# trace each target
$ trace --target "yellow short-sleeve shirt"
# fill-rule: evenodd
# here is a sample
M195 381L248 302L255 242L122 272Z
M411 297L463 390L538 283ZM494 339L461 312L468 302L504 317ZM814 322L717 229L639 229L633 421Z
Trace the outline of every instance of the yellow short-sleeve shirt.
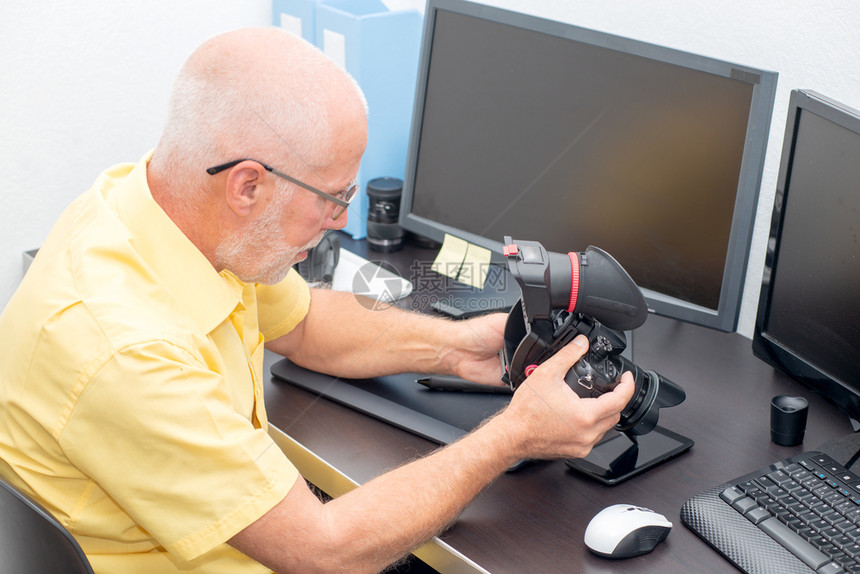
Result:
M75 201L60 218L0 319L4 342L0 359L0 474L44 504L75 535L97 572L257 572L266 570L224 543L283 499L299 474L269 437L262 393L263 342L290 332L306 315L310 297L308 287L293 270L281 284L264 287L243 283L228 272L218 273L153 200L146 182L147 155L140 163L116 166L101 175L92 189Z

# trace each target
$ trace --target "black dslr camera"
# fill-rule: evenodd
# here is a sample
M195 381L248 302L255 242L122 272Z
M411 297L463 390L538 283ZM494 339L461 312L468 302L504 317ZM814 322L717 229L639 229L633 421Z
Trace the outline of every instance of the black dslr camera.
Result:
M684 401L685 393L681 387L655 372L643 370L621 355L628 344L624 332L641 326L647 318L647 305L641 292L626 271L605 251L591 245L586 251L564 254L549 252L538 242L517 240L505 236L504 253L509 269L521 288L522 296L510 312L505 326L503 357L505 365L504 381L515 390L535 368L581 333L589 339L589 350L567 373L565 381L580 397L595 397L615 389L624 371L631 371L635 381L634 395L623 410L616 429L631 437L648 433L656 426L660 408L675 406Z

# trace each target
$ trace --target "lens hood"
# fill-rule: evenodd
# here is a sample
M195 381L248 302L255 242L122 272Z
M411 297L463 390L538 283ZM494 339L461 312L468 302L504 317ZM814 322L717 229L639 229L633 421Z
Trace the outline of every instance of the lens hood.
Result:
M637 384L636 392L621 414L621 418L615 429L619 431L634 435L643 435L652 431L657 424L659 416L659 409L676 406L684 401L686 397L685 391L677 384L653 371L647 370L636 374L641 376L641 385Z

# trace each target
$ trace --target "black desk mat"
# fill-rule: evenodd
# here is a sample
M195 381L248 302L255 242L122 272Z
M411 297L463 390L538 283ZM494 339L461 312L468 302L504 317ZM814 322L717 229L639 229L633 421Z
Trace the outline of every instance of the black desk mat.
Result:
M358 380L338 378L308 370L283 359L272 365L271 370L274 377L347 406L439 444L449 444L470 431L509 402L511 395L429 390L415 382L421 375L405 374Z

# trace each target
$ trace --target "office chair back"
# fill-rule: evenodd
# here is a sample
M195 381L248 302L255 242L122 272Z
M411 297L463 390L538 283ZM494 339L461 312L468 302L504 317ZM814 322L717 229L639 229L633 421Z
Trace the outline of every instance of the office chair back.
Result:
M92 568L82 550L74 538L53 516L37 503L10 485L0 479L0 574L37 574L53 573L64 574L93 574Z

